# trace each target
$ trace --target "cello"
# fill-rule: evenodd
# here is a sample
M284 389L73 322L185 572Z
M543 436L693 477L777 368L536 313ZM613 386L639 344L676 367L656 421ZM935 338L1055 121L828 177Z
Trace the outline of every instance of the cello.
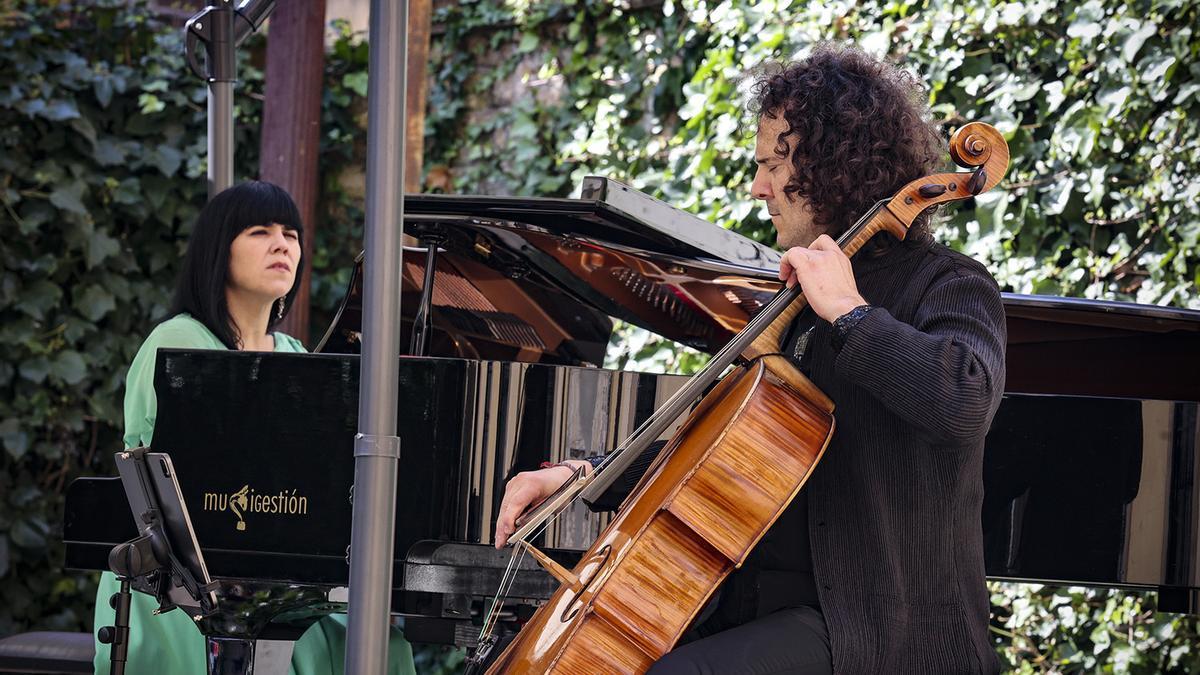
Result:
M800 286L780 290L722 350L589 476L576 475L526 516L510 540L514 560L528 551L561 585L488 668L488 673L597 673L642 673L670 650L727 575L739 566L804 485L831 441L835 426L834 403L780 353L788 327L806 305ZM936 174L911 181L892 197L879 201L838 239L839 246L851 257L875 235L886 232L902 241L916 217L939 204L970 198L996 186L1008 168L1009 152L1003 137L991 125L975 122L960 128L949 141L952 160L970 171ZM596 500L649 443L656 439L734 362L738 365L701 399L612 519L572 570L565 569L528 542L542 527L575 500ZM515 568L512 562L484 623L473 665L479 665L494 641L493 631L501 600Z

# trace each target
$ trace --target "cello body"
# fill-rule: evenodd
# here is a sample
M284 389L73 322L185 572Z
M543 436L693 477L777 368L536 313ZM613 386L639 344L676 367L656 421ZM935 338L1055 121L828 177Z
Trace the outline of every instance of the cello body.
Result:
M490 667L488 673L642 673L671 649L723 579L740 564L800 490L829 443L834 429L833 403L779 355L760 358L730 373L698 406L662 453L665 459L653 467L606 530L596 540L573 571L573 578L561 586Z

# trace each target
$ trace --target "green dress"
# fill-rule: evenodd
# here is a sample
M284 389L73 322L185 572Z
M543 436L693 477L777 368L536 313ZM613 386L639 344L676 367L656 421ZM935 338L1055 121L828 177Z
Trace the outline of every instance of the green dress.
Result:
M152 613L158 604L151 596L135 592L132 597L130 621L131 635L127 672L131 675L156 674L185 675L206 673L205 640L185 613L174 610L155 617ZM153 384L157 348L226 349L208 328L188 314L180 314L156 327L141 346L128 371L124 404L125 428L124 447L150 446L155 422L157 405ZM342 674L346 636L346 614L327 616L309 628L295 644L290 671L295 675ZM119 590L119 582L110 571L101 575L94 615L95 627L111 625L116 619L107 599ZM411 647L400 631L393 629L389 649L389 673L409 675L414 673ZM97 642L94 664L96 674L108 675L110 666L110 646ZM292 337L275 332L275 352L304 352L304 346Z

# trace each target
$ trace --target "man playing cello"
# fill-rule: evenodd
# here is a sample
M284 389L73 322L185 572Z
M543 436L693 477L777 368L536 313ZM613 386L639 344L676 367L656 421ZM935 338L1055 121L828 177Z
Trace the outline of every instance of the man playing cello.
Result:
M779 278L802 287L810 307L793 326L786 354L837 406L838 428L826 453L807 484L737 572L732 574L677 647L654 665L651 673L993 673L1000 665L988 639L989 598L985 585L981 526L983 441L1004 389L1006 329L998 286L982 265L931 241L927 218L918 219L903 242L881 233L851 261L833 241L877 201L942 165L942 145L914 78L855 49L824 45L802 61L765 72L755 85L754 104L758 119L753 196L765 202L784 254ZM505 544L518 515L550 494L573 473L569 464L518 474L508 483L497 525L497 547Z

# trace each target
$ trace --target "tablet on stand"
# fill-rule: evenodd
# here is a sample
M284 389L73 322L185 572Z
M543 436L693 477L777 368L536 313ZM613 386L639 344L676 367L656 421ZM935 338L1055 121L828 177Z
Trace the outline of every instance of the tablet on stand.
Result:
M156 614L179 608L197 621L215 612L217 604L216 586L209 575L189 517L170 457L164 453L152 452L146 447L116 453L117 468L135 522L140 532L137 538L113 548L109 556L109 566L121 581L121 590L110 600L116 611L115 625L101 628L98 634L100 641L111 645L111 672L115 675L123 675L128 652L130 591L131 587L155 596L159 603Z

